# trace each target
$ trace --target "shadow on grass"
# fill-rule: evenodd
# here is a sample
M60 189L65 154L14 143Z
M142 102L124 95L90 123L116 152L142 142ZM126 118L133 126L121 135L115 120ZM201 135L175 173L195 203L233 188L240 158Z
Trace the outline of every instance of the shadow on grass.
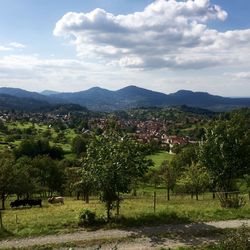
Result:
M117 228L122 229L137 227L150 226L154 226L170 224L178 224L191 223L192 221L187 217L178 215L177 213L173 212L162 212L157 214L151 213L141 214L137 216L131 217L120 216L111 218L109 222L108 222L103 218L96 218L95 222L93 224L89 225L78 225L85 227L85 229L92 231L97 230L102 228L107 229L113 229Z
M151 213L141 214L137 216L133 217L127 217L121 216L117 218L112 219L112 220L109 224L110 227L128 227L149 226L154 226L164 224L174 224L191 223L190 218L189 218L185 216L178 215L177 213L173 212L162 212L157 214Z
M1 228L0 231L0 240L13 236L14 236L14 234L4 228Z

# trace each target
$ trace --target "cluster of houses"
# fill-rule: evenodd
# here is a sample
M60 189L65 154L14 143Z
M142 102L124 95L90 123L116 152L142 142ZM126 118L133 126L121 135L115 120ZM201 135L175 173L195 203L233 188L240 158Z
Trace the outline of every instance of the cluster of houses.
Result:
M188 137L179 136L175 135L169 135L169 126L172 122L165 122L155 119L143 121L126 119L120 119L116 121L118 125L121 129L128 130L128 134L133 138L141 142L145 143L149 143L153 141L157 143L164 148L165 148L167 145L171 153L172 148L176 145L184 146L190 143L197 143ZM95 127L97 127L104 131L107 129L108 119L104 118L89 119L89 127L91 131ZM133 128L129 131L128 128Z
M163 147L167 146L171 149L176 145L185 145L189 143L196 143L190 139L191 138L173 135L173 133L169 133L169 128L174 124L176 128L180 127L181 128L184 124L179 124L172 121L164 121L157 119L153 118L149 120L140 121L142 120L126 118L128 119L121 118L117 118L116 122L119 127L125 131L133 138L139 141L144 143L155 142ZM38 123L48 124L49 128L54 123L58 121L66 125L71 122L72 116L70 112L65 114L61 114L50 112L31 113L21 112L6 112L0 111L0 120L5 121L23 121ZM105 132L109 123L109 119L105 117L93 117L87 119L88 128L83 128L81 133L88 133L93 130L97 128Z

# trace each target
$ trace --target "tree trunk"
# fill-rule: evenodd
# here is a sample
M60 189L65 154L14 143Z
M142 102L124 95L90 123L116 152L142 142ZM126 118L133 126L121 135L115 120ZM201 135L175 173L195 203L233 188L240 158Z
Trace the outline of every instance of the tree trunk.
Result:
M80 198L80 192L77 192L77 200L81 199Z
M111 204L108 200L107 205L107 219L108 223L110 220L110 214L111 208Z
M168 186L167 191L167 200L170 201L170 188Z
M88 190L85 194L85 201L87 205L89 202L89 193Z
M116 208L116 212L117 218L119 216L120 212L120 202L119 191L117 196L118 198L117 197Z
M2 203L2 210L5 210L5 194L3 194L1 195Z
M1 209L0 212L0 229L3 229L2 214Z
M196 200L198 201L199 200L198 197L198 193L196 192L195 196L196 194Z
M214 190L212 195L213 199L215 199L216 195L215 197L215 193Z
M136 188L133 188L133 196L137 196L137 192Z

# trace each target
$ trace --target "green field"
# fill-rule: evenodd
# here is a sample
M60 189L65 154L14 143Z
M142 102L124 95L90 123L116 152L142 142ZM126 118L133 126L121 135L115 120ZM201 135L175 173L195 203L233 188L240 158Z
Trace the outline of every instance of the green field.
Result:
M198 222L215 220L240 219L246 218L250 219L250 206L249 202L242 209L221 209L218 200L211 200L211 194L201 196L199 201L192 200L189 196L173 196L171 201L167 202L164 195L157 195L156 209L156 213L153 212L153 197L150 193L144 197L125 198L121 206L120 213L123 218L104 227L120 227L163 224L172 223L177 223ZM3 223L7 232L0 234L1 238L8 236L21 237L35 235L41 235L59 233L76 230L78 229L78 216L80 211L85 208L95 211L99 217L105 217L105 207L96 197L92 197L89 204L85 204L82 200L78 201L72 198L66 198L65 205L51 205L46 201L43 202L43 208L28 208L10 209L9 207L3 212Z
M148 159L150 159L154 162L154 166L157 170L160 167L163 161L168 160L166 161L171 161L174 155L167 153L169 152L163 151L159 151L161 152L158 152L154 154L148 156Z

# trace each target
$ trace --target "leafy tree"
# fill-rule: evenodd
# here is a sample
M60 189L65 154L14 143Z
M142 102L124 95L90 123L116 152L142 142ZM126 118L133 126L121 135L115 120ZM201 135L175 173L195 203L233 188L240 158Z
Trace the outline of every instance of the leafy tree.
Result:
M193 163L190 167L188 167L181 177L177 182L177 187L178 185L179 190L184 191L191 194L192 196L195 195L197 200L198 200L198 195L204 192L207 188L209 184L209 175L204 167L199 164L197 164Z
M94 190L94 182L93 184L94 179L92 175L91 176L91 172L87 170L84 167L78 171L79 176L80 174L80 179L79 181L75 183L75 187L78 193L82 193L83 195L84 201L87 203L89 203L89 198L90 192Z
M145 155L141 152L139 144L123 136L123 138L113 134L109 136L103 136L95 137L89 145L87 151L87 155L85 161L85 170L89 172L94 179L93 183L100 193L100 197L103 202L105 202L107 213L107 219L110 219L110 214L115 202L118 209L120 200L119 193L126 193L130 192L132 179L135 177L143 176L147 170L151 162L145 159Z
M40 155L48 155L53 158L56 159L61 159L63 155L63 150L59 147L56 146L52 147L49 145L49 141L47 140L43 140L39 139L39 140L28 139L23 141L22 141L18 148L14 150L14 154L16 158L22 157L23 156L27 156L33 158Z
M32 170L31 160L27 157L21 157L23 158L19 158L15 164L15 173L16 171L15 177L16 175L15 181L13 184L13 193L14 193L19 197L23 195L26 195L27 197L32 193L36 192L37 188L36 187L36 180L32 174L33 174L33 168Z
M158 184L159 185L161 182L162 181L159 170L154 168L153 168L149 170L145 176L144 180L154 186L155 190Z
M35 169L34 169L36 177L40 185L40 190L43 191L49 191L51 194L56 191L61 193L63 190L63 188L65 181L64 169L60 167L60 166L57 161L56 161L52 159L48 156L39 156L35 158L34 158L32 162L32 164Z
M161 178L164 182L166 186L167 190L167 199L169 202L170 198L170 190L173 190L174 187L176 182L176 174L177 174L175 169L173 165L174 164L169 163L168 161L164 161L161 165L160 170L160 176Z
M82 136L77 136L73 139L72 144L72 152L79 156L80 155L83 153L85 153L87 149L88 139Z
M15 163L13 157L10 155L1 155L0 162L0 198L2 202L2 209L5 209L5 201L8 195L12 193L13 191L13 185L15 182L16 173L15 170Z
M207 168L218 191L226 192L233 191L235 178L242 178L244 174L248 174L250 169L250 110L248 109L242 111L233 113L229 120L219 120L215 122L211 128L206 131L205 139L200 146L200 160L205 167Z

